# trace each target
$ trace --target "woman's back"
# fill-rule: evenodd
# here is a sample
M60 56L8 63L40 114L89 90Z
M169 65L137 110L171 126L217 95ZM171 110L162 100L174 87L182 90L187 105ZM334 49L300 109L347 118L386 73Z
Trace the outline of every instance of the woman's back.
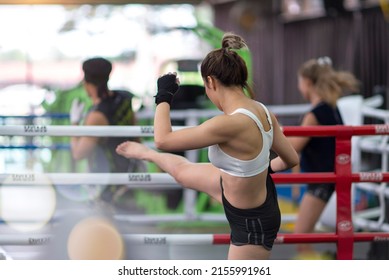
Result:
M225 143L217 145L211 146L209 150L210 161L217 167L222 170L223 183L225 195L233 206L244 209L257 207L265 201L266 195L266 178L271 147L273 139L273 132L271 124L271 117L265 106L257 102L251 100L245 104L245 108L237 108L232 114L228 115L227 123L237 126L237 132L235 136ZM230 117L235 119L229 122Z

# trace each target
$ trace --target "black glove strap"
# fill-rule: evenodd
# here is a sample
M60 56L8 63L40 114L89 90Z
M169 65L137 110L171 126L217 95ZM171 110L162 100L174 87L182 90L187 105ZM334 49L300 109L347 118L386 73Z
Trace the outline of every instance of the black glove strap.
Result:
M157 105L163 102L167 102L170 106L173 96L173 94L167 91L162 89L163 90L158 91L156 95L155 96L155 102Z

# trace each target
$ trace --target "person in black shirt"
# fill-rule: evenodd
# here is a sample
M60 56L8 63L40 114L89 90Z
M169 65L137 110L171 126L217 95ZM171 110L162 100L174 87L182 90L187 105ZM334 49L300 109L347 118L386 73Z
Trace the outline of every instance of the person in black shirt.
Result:
M133 95L131 92L122 90L109 90L108 85L109 78L112 68L112 63L105 59L100 57L94 57L83 62L82 67L84 74L84 78L83 82L86 92L91 99L93 104L91 108L88 112L83 122L84 125L134 125L136 121L134 113L132 109L132 101ZM119 173L143 171L144 167L142 162L136 159L126 159L118 155L115 151L117 145L127 140L139 141L139 139L124 137L105 137L71 137L71 149L72 155L75 160L87 159L90 173ZM128 190L125 186L111 186L105 188L101 195L102 200L114 203L119 196ZM84 108L84 104L74 100L71 107L70 116L71 124L76 125L80 124Z
M311 110L304 115L301 125L308 126L343 125L343 121L337 106L337 100L345 91L354 92L359 91L359 83L352 73L341 71L337 71L333 69L331 59L327 57L309 60L302 65L298 72L298 82L299 90L304 99L310 102L311 106ZM303 172L334 172L335 152L335 137L289 137L293 146L300 155L300 167ZM322 183L320 184L308 184L307 189L301 200L294 230L295 233L309 233L314 232L315 226L335 189L334 183ZM299 256L299 258L317 258L319 255L315 252L310 244L299 244L297 248Z

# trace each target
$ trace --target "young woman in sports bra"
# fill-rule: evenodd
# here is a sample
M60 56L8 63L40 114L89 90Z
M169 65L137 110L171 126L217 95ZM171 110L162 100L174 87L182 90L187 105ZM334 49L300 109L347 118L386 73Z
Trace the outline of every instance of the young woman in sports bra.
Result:
M204 192L223 204L231 229L231 242L227 259L268 259L280 225L280 214L275 187L268 170L277 171L288 169L298 164L299 160L298 155L282 132L275 116L262 104L254 100L252 92L247 82L248 72L245 62L235 50L248 47L241 37L228 32L222 39L222 47L212 51L206 56L201 65L201 72L207 95L213 104L224 113L214 117L197 126L172 131L170 115L170 104L179 87L179 81L175 73L169 73L157 79L158 90L155 100L157 104L154 121L154 138L156 147L164 152L159 152L138 143L124 142L118 146L117 152L125 157L133 157L154 162L162 169L174 177L176 181L184 187ZM193 163L183 157L166 152L200 149L209 146L209 163ZM274 151L278 156L269 163L270 150ZM249 91L250 97L245 94L245 90Z

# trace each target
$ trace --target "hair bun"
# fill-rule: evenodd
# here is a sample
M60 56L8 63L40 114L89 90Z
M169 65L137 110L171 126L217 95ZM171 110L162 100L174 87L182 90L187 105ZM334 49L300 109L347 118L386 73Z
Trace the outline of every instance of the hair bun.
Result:
M222 40L222 48L229 49L238 49L247 48L247 45L243 38L238 35L231 33L225 33Z

